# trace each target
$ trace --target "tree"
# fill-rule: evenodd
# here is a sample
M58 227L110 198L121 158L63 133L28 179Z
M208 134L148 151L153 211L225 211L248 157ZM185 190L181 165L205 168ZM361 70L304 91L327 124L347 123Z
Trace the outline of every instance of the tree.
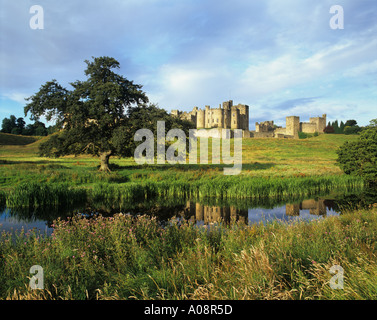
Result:
M93 62L86 60L87 67L85 73L87 77L86 81L76 81L70 84L74 90L69 90L63 87L54 80L48 82L40 88L39 92L27 99L30 103L25 106L25 115L30 111L33 119L38 120L40 116L44 115L48 121L54 118L59 126L64 129L50 137L46 142L40 145L40 155L57 157L63 155L89 153L100 157L100 171L109 171L109 158L113 155L123 155L127 151L120 150L114 142L118 139L116 135L121 127L127 124L126 109L149 101L142 89L142 85L135 84L113 71L121 66L114 58L108 57L93 58Z
M348 135L353 134L358 134L361 130L361 128L360 127L356 125L357 126L345 126L344 130L344 134Z
M339 127L338 120L335 120L332 124L333 129L334 127L334 133L337 134L339 133Z
M330 125L327 125L324 130L324 133L331 134L335 132L334 128Z
M16 135L20 135L21 134L21 130L17 127L16 127L12 128L12 129L10 133Z
M344 132L345 124L342 120L339 127L339 131L342 135Z
M5 133L11 133L12 129L16 127L17 127L16 121L17 121L16 117L13 115L12 115L8 118L4 118L2 122L2 129L1 131Z
M372 119L371 125L361 132L359 139L351 142L347 141L337 150L338 157L337 162L340 167L346 174L362 176L368 181L375 183L377 182L377 127L373 125Z
M345 126L350 126L348 127L356 126L357 125L357 121L355 120L347 120L345 124Z
M17 128L20 130L20 134L21 134L23 129L24 129L26 123L22 117L18 117L20 118L17 118L16 123Z

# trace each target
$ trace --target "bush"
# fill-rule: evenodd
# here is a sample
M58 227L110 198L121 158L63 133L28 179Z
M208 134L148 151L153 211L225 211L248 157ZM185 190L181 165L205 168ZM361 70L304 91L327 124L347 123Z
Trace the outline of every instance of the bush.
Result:
M346 126L344 129L344 134L348 135L353 134L358 134L361 130L362 129L358 126Z
M308 138L308 135L304 132L298 132L299 139L304 139Z
M356 141L351 142L347 141L337 150L338 157L337 162L341 169L347 174L354 175L358 175L370 182L377 182L377 127L369 127L360 133L360 138ZM350 126L345 128L351 128Z

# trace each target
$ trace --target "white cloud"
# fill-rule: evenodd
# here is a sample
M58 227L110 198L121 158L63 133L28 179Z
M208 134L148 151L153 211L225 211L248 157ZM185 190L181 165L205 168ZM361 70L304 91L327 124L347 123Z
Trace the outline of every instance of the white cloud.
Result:
M7 93L3 94L3 97L8 99L19 103L24 105L24 104L28 103L25 100L25 98L29 97L30 95L25 93L19 92L10 92L12 93Z

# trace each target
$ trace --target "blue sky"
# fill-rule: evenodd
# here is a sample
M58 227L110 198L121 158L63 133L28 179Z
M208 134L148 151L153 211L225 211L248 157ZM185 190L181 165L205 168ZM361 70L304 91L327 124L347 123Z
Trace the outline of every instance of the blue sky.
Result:
M111 0L107 1L87 0L46 1L0 0L0 119L10 115L23 116L24 99L38 91L39 87L53 78L70 89L69 82L85 79L85 60L95 56L112 56L121 63L120 74L142 85L150 100L166 110L178 109L189 111L195 106L202 108L206 105L215 107L228 99L250 105L250 127L254 128L255 121L275 120L278 125L285 125L285 116L298 115L306 122L311 116L327 114L329 120L356 119L360 125L367 125L370 119L377 118L377 0L283 0L237 0L225 1L203 0ZM44 13L44 30L30 29L30 7L36 4L42 6ZM334 5L341 5L344 10L344 29L331 30L329 23L332 16L329 8Z

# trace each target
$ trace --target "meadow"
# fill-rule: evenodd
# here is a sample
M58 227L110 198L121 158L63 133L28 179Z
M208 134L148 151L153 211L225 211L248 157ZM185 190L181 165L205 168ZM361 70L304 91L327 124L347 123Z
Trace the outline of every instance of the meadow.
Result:
M344 211L341 215L313 221L284 222L280 221L247 225L235 221L228 225L223 224L199 226L188 221L172 219L163 224L154 217L117 214L108 218L100 215L89 218L80 215L53 221L53 235L46 236L35 231L12 233L2 232L0 242L0 299L295 299L375 299L377 295L376 241L377 211L373 204L368 208ZM261 198L281 200L286 197L315 195L336 190L364 189L364 181L358 177L346 176L336 165L336 148L347 140L357 139L357 136L333 135L322 135L301 140L243 139L243 170L239 176L223 176L223 165L138 165L130 158L124 159L110 158L112 173L98 173L99 160L91 156L67 157L53 159L37 157L38 146L44 138L37 138L33 143L26 143L19 137L16 145L4 142L0 147L0 206L36 208L57 208L83 201L113 204L136 200L171 199L190 197L235 201L246 198ZM45 290L32 290L29 285L29 270L32 265L43 265ZM333 276L329 270L333 265L340 265L344 270L344 290L334 290L328 285ZM0 141L10 139L0 134Z
M303 140L273 139L243 139L243 161L241 175L225 176L223 172L224 165L201 164L193 165L188 164L176 165L137 165L132 158L121 159L113 157L110 161L112 170L111 174L98 172L99 158L88 156L69 156L56 159L37 157L38 146L43 139L39 139L31 144L23 145L0 145L0 203L5 201L8 206L42 206L48 204L58 205L66 204L64 198L69 198L71 202L80 198L92 200L99 197L106 198L110 201L121 201L134 198L169 197L178 197L255 198L271 197L280 198L292 196L307 196L336 189L362 188L364 184L361 178L345 176L336 165L336 148L347 140L357 139L355 136L335 135L322 135Z

